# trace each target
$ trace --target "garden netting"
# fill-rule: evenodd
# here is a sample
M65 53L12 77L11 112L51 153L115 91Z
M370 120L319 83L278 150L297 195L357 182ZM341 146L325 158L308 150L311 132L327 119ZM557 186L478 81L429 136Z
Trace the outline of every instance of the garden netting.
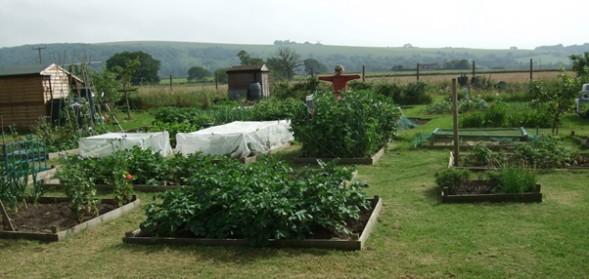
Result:
M165 157L172 154L172 149L170 143L168 132L154 132L150 133L109 133L78 139L80 155L85 158L99 158L109 156L116 151L131 149L135 146L145 149L151 148L153 151L158 152Z
M274 121L236 121L226 124L212 127L189 133L178 133L176 136L176 152L185 155L193 154L197 152L214 155L229 155L235 158L245 158L269 151L282 146L294 140L293 134L290 130L290 120L276 120Z

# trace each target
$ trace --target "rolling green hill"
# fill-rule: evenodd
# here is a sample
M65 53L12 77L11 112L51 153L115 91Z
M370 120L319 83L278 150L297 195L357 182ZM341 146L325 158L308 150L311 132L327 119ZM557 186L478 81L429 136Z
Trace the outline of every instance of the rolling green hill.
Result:
M437 64L441 67L448 61L465 59L469 61L475 61L478 69L529 69L529 60L533 58L534 68L558 68L571 66L569 56L589 51L589 44L566 46L559 45L538 47L533 50L507 49L490 50L486 49L394 47L366 47L336 46L312 44L249 45L185 42L139 41L89 44L80 43L46 44L42 54L42 63L70 64L91 61L94 68L99 69L105 65L105 61L117 52L142 50L161 61L160 76L172 75L178 77L187 75L187 70L193 66L202 66L212 71L219 68L224 68L240 63L237 54L241 49L247 51L251 56L265 59L274 55L278 47L289 47L301 56L301 59L313 58L326 65L330 69L337 64L345 65L348 72L359 72L364 65L367 72L389 71L394 66L406 69L415 68L417 63L426 64ZM38 52L32 48L39 45L24 45L24 46L0 48L0 67L19 65L39 64Z

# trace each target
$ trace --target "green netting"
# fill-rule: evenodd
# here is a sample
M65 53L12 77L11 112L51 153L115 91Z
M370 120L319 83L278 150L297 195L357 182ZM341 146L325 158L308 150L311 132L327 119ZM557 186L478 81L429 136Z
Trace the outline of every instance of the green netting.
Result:
M397 123L397 129L400 130L406 130L415 128L420 126L417 123L403 115L399 118L399 119Z

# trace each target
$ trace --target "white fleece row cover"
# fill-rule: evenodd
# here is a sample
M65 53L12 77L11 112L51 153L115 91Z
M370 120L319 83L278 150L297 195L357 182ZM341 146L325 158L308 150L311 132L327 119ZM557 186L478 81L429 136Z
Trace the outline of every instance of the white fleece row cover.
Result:
M273 121L237 121L222 125L215 126L190 133L178 133L176 136L176 152L185 156L199 152L214 155L224 155L228 154L234 158L244 158L259 154L284 145L294 140L293 134L290 130L290 120L275 120Z
M144 150L150 148L154 151L158 152L165 157L172 154L172 149L170 143L168 131L163 132L141 133L109 133L78 139L80 155L85 158L98 158L110 156L114 151L131 149L135 146L137 146Z

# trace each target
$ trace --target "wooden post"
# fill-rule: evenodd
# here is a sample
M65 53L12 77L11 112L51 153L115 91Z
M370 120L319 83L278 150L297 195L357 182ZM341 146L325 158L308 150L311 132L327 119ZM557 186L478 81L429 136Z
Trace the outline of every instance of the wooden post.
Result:
M474 59L472 62L472 75L473 79L475 77L475 73L476 65Z
M418 62L416 68L417 69L416 72L416 78L418 82L419 80L419 71L420 65Z
M534 59L530 58L530 68L529 72L530 78L530 82L534 81L533 80L533 60Z
M1 200L0 201L0 210L2 214L3 221L5 229L11 231L15 231L14 227L3 204Z
M453 142L454 162L454 166L458 166L459 156L459 143L458 116L457 95L456 82L456 78L452 78L452 102L453 124Z
M365 65L363 65L362 68L362 81L365 82Z
M170 90L174 89L172 87L172 82L173 78L171 74L169 76L169 82Z
M218 75L216 71L215 73L214 79L215 81L215 88L217 92L218 90Z

